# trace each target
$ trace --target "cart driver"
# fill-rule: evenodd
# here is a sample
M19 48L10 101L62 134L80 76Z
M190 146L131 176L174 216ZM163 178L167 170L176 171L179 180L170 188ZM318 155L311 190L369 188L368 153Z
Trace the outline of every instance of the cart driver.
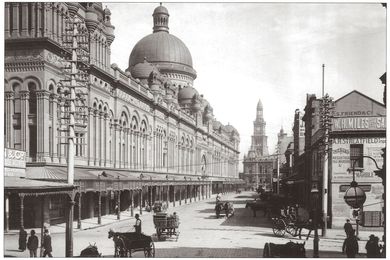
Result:
M134 226L135 230L135 231L137 234L141 234L141 227L142 223L140 217L139 219L139 214L135 214L135 217L136 221Z

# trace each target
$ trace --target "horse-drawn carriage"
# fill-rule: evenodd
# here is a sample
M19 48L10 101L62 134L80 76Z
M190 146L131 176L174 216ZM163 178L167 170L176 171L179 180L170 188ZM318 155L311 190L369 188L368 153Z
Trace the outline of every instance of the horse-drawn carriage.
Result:
M160 201L155 201L152 207L153 212L156 213L162 212L166 212L167 208L167 206L166 202Z
M301 208L297 207L292 213L288 213L284 215L280 215L279 217L272 218L273 224L273 233L279 237L283 237L287 233L295 237L297 234L301 240L301 235L302 229L308 229L309 231L308 236L307 234L306 241L309 237L311 232L315 228L313 223L309 216L309 212L305 208Z
M227 218L233 216L234 214L234 209L233 202L226 201L222 201L218 200L215 207L216 217L219 218L221 214L225 214L225 215Z
M175 236L177 242L180 233L178 230L180 222L178 216L174 213L173 215L169 216L165 213L157 213L153 216L153 220L156 230L157 236L159 240L163 237L170 237Z
M155 247L153 242L151 236L148 236L141 233L141 234L134 232L114 232L111 228L108 234L108 238L113 238L115 247L114 257L131 257L134 252L140 251L144 252L145 257L155 257Z

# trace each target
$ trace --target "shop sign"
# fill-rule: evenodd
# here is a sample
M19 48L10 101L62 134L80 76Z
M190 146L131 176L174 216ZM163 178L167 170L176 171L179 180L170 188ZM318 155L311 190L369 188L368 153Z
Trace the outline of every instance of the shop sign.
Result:
M384 117L351 117L347 118L333 118L332 131L342 131L351 130L355 131L372 130L386 130L386 118Z
M350 182L352 179L351 163L350 144L363 144L363 155L369 156L373 157L380 167L383 163L382 153L382 149L386 144L386 139L373 137L368 138L363 137L361 138L334 138L332 141L332 151L331 155L332 169L332 178L333 182ZM374 171L377 170L374 163L369 159L363 159L363 169L355 172L356 181L359 183L362 182L380 182L380 178L375 175Z
M4 166L7 167L17 168L21 168L25 169L26 167L26 152L18 150L13 149L5 148L5 150L4 157L5 155Z

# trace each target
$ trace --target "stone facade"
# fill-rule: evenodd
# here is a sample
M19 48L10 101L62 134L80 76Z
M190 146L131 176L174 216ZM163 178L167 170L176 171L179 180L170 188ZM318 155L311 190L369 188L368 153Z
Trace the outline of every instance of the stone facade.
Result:
M207 180L216 185L223 185L238 180L239 134L233 126L222 124L215 119L211 106L203 96L198 94L192 85L196 76L194 69L188 73L173 66L173 70L169 72L170 59L162 65L145 60L151 70L145 70L145 64L139 63L123 72L116 64L111 64L111 45L115 37L109 8L103 9L100 3L7 3L5 3L5 147L25 151L27 160L27 178L38 178L31 170L36 167L54 167L53 176L42 177L48 179L56 177L67 162L67 151L66 136L61 115L66 108L66 87L64 82L65 52L63 36L66 32L67 22L77 16L88 30L89 62L88 94L86 102L88 117L86 129L76 129L75 180L78 180L77 169L87 169L99 171L113 171L118 170L123 173L148 176L151 180L156 176L179 179ZM132 73L137 65L145 75Z

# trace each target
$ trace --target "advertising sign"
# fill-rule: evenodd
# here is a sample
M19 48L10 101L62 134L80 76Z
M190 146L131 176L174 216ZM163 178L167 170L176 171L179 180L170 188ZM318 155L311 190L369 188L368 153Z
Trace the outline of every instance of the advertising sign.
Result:
M383 163L382 153L381 149L385 147L386 143L386 139L377 137L358 137L354 138L334 138L332 141L332 182L352 182L352 172L348 171L351 167L350 144L363 144L363 155L370 156L374 158L380 168ZM365 158L363 160L363 171L355 171L356 182L381 182L381 179L375 175L374 170L377 170L374 163L371 159Z
M26 167L26 152L18 150L13 149L5 148L4 157L4 166L7 167L16 168L20 168L25 169Z
M386 118L384 117L350 117L348 118L333 118L332 121L333 122L332 127L332 131L344 131L351 130L355 131L378 130L386 130Z

